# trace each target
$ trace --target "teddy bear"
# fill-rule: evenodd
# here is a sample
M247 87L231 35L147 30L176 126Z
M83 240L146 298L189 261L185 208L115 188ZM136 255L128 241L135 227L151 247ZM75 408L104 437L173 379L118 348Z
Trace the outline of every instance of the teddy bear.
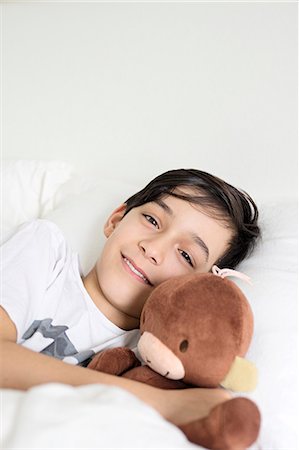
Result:
M138 343L138 352L143 361L143 366L133 351L127 348L116 348L103 351L95 355L89 364L88 368L112 374L119 375L165 389L196 387L216 388L221 386L230 390L243 392L253 390L257 382L257 371L254 365L244 358L251 342L253 331L253 314L248 301L239 287L225 276L225 272L213 270L214 273L185 275L173 278L162 283L154 289L146 301L140 319L140 339ZM191 442L215 450L241 450L249 447L257 438L260 427L261 417L257 404L245 397L234 397L229 400L222 402L211 410L208 416L190 423L179 426Z

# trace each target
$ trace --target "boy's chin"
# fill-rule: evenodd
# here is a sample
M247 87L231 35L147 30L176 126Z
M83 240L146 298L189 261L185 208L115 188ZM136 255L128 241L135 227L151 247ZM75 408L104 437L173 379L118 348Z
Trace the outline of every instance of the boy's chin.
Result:
M128 304L127 305L127 301L126 301L128 297L126 297L125 293L122 293L122 296L117 298L117 301L111 301L110 303L121 313L133 319L135 319L139 321L142 310L145 302L148 296L148 295L139 299L138 297L134 303Z
M118 305L117 306L118 311L123 314L131 318L139 321L141 314L143 306L145 302L142 302L142 306L141 308L138 304L138 307L131 306L133 307L126 307L124 308L122 304Z

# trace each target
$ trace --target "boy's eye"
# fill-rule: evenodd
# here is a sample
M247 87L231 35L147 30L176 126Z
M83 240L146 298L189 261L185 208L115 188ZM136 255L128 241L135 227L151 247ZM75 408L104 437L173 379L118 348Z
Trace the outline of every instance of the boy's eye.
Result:
M179 250L184 259L186 260L191 267L193 267L193 264L190 256L183 250Z
M147 221L157 228L159 228L158 222L150 215L146 214L143 214L143 215Z

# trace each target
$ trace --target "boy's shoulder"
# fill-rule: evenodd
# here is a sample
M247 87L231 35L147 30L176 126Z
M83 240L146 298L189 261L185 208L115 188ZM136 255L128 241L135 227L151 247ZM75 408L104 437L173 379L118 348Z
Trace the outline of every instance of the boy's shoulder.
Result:
M46 219L42 219L38 218L23 223L19 226L14 235L7 243L20 242L24 244L34 241L37 246L39 243L44 245L47 241L55 245L55 243L60 245L66 242L66 240L60 228L53 222Z
M47 219L38 218L27 222L28 226L30 224L37 229L47 229L53 232L62 234L62 233L59 227L53 222Z
M31 221L31 222L35 236L41 236L42 239L47 239L47 238L55 241L58 243L66 242L66 239L62 231L57 224L47 219L39 219L41 218Z
M19 226L19 230L18 231L22 230L31 231L49 231L49 232L62 235L62 232L58 226L53 222L47 219L44 219L39 218L31 220L30 220L23 223Z
M12 270L15 270L15 263L20 270L31 271L31 273L47 273L50 269L54 274L53 267L57 270L63 266L68 261L72 258L72 252L67 242L58 226L54 223L50 221L42 219L35 219L23 223L18 229L16 233L7 241L2 246L2 254L1 267L5 268L12 267Z

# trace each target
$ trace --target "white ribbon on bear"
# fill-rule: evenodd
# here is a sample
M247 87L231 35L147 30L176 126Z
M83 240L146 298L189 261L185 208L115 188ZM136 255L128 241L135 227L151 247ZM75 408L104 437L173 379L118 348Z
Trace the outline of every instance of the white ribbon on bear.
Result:
M221 277L222 278L228 277L229 276L233 276L243 280L244 281L245 281L251 285L252 285L252 283L250 277L243 273L235 270L226 268L221 269L217 266L215 264L212 268L212 272L213 274Z

